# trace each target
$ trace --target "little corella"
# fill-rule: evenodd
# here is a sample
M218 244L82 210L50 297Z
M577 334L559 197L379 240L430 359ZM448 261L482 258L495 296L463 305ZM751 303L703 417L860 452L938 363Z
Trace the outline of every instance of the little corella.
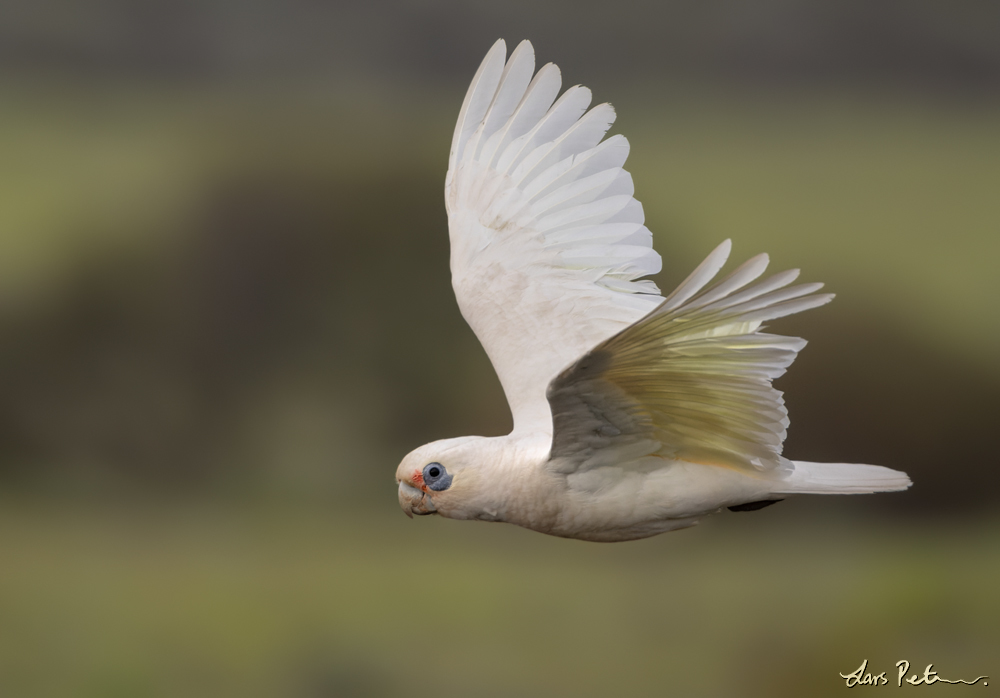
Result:
M723 242L667 297L645 277L662 267L624 165L630 146L622 135L603 139L616 114L608 103L590 107L591 91L577 85L560 94L560 69L549 63L536 72L532 45L523 41L508 58L502 39L491 48L471 82L454 133L445 185L451 247L452 282L462 314L483 345L499 377L514 417L514 429L508 436L450 438L421 446L406 456L396 471L399 501L405 513L512 523L551 535L597 541L631 540L685 527L725 507L738 511L756 509L795 494L853 494L903 490L912 484L905 473L874 465L792 461L781 456L788 420L781 394L770 385L792 362L805 340L762 332L764 322L819 306L833 299L816 283L793 285L798 269L763 277L769 257L755 256L719 280L717 276L730 254L730 241Z

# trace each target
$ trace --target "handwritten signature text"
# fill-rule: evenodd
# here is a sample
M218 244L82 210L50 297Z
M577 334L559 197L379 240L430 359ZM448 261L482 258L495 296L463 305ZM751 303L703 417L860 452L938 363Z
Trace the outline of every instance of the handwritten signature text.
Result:
M941 677L933 669L933 664L928 664L922 675L915 673L906 678L910 668L910 663L906 660L900 660L895 665L897 669L897 686L901 686L904 682L914 686L921 685L929 685L940 682L952 684L959 684L974 685L981 681L983 686L988 686L988 676L981 676L971 681L962 679L951 680ZM868 670L868 661L866 658L858 669L848 674L840 674L841 678L845 679L847 687L852 687L862 685L885 685L889 683L885 670L876 674Z

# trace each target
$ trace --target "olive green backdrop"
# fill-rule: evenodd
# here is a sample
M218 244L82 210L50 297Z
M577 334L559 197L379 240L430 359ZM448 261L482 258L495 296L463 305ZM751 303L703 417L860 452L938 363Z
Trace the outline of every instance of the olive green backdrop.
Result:
M0 694L18 696L833 696L865 658L891 685L881 689L943 692L993 691L993 686L894 689L898 659L920 674L930 662L943 678L1000 674L1000 474L995 439L1000 405L1000 12L988 3L934 2L511 2L486 7L451 0L412 3L11 1L0 14ZM619 110L615 130L630 137L630 165L665 270L656 278L671 289L724 237L739 261L765 250L777 268L802 267L804 280L823 280L838 299L832 305L772 325L811 342L780 385L792 420L785 454L795 459L871 462L906 470L916 483L907 494L797 499L756 513L716 516L701 527L627 545L597 545L546 538L514 527L404 518L394 494L395 464L411 447L449 435L502 433L511 425L502 392L480 347L458 313L448 278L446 221L441 192L452 127L467 83L492 41L534 41L539 60L562 67L565 85L587 84Z

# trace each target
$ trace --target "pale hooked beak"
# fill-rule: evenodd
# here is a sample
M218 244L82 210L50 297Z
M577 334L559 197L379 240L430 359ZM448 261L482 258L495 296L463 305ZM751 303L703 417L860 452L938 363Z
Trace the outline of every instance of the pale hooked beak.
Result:
M415 515L427 515L436 513L436 509L430 497L420 490L403 481L399 481L398 497L400 505L403 511L411 518Z

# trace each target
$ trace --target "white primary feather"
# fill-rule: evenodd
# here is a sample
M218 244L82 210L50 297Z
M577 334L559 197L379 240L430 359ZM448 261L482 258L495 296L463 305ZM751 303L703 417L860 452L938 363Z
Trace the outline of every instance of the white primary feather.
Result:
M460 148L465 146L474 132L480 125L488 109L492 103L503 71L506 47L501 39L493 45L481 64L473 79L460 111L455 130L449 164L449 170L453 169L457 160L462 154Z

